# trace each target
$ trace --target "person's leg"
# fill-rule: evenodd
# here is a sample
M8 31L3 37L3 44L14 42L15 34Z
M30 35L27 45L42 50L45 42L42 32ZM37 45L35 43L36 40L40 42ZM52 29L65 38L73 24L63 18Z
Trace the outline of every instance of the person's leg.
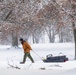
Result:
M26 62L26 59L28 55L28 53L25 53L23 58L23 62Z
M34 63L34 61L31 55L30 56L30 52L28 55L29 59L33 62L31 63Z
M23 62L19 62L22 64L26 62L26 59L28 55L28 53L25 53L23 58Z

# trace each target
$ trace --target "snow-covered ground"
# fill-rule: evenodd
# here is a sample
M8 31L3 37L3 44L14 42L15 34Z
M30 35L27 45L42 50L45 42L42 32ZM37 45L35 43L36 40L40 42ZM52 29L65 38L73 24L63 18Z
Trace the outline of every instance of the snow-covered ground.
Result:
M33 52L32 50L31 53L31 54L35 62L36 63L31 63L31 62L27 57L27 60L25 64L19 64L20 60L21 62L23 58L23 51L21 46L20 46L21 48L19 49L15 48L17 49L13 48L8 48L11 46L2 46L1 44L0 49L0 75L17 75L15 74L20 75L43 75L41 74L46 75L58 75L56 74L61 75L76 75L76 60L74 60L74 55L75 51L74 47L74 43L54 43L52 44L31 44ZM60 55L66 55L69 59L69 61L63 62L56 62L52 63L54 62L49 63L45 63L40 59L43 58L45 59L47 54L52 54L53 56Z

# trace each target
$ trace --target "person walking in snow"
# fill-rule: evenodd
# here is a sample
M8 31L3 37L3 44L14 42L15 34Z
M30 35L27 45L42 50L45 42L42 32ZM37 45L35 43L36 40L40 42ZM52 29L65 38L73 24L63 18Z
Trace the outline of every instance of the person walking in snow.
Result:
M24 64L26 61L27 56L32 62L33 64L34 62L34 61L30 53L30 50L32 50L31 46L24 40L22 39L24 38L20 38L20 41L22 45L24 52L23 62L19 62L22 64Z

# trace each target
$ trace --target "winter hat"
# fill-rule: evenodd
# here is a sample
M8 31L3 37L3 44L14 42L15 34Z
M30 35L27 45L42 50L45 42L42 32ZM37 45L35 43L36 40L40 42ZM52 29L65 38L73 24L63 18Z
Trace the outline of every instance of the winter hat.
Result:
M20 41L23 41L23 38L20 38Z

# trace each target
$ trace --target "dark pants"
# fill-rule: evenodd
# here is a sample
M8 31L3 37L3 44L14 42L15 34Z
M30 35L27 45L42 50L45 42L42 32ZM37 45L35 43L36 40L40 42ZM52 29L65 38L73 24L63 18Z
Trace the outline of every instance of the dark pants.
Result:
M27 62L26 61L27 56L32 62L33 64L34 62L34 61L30 54L30 52L26 52L24 55L23 60L23 62Z

